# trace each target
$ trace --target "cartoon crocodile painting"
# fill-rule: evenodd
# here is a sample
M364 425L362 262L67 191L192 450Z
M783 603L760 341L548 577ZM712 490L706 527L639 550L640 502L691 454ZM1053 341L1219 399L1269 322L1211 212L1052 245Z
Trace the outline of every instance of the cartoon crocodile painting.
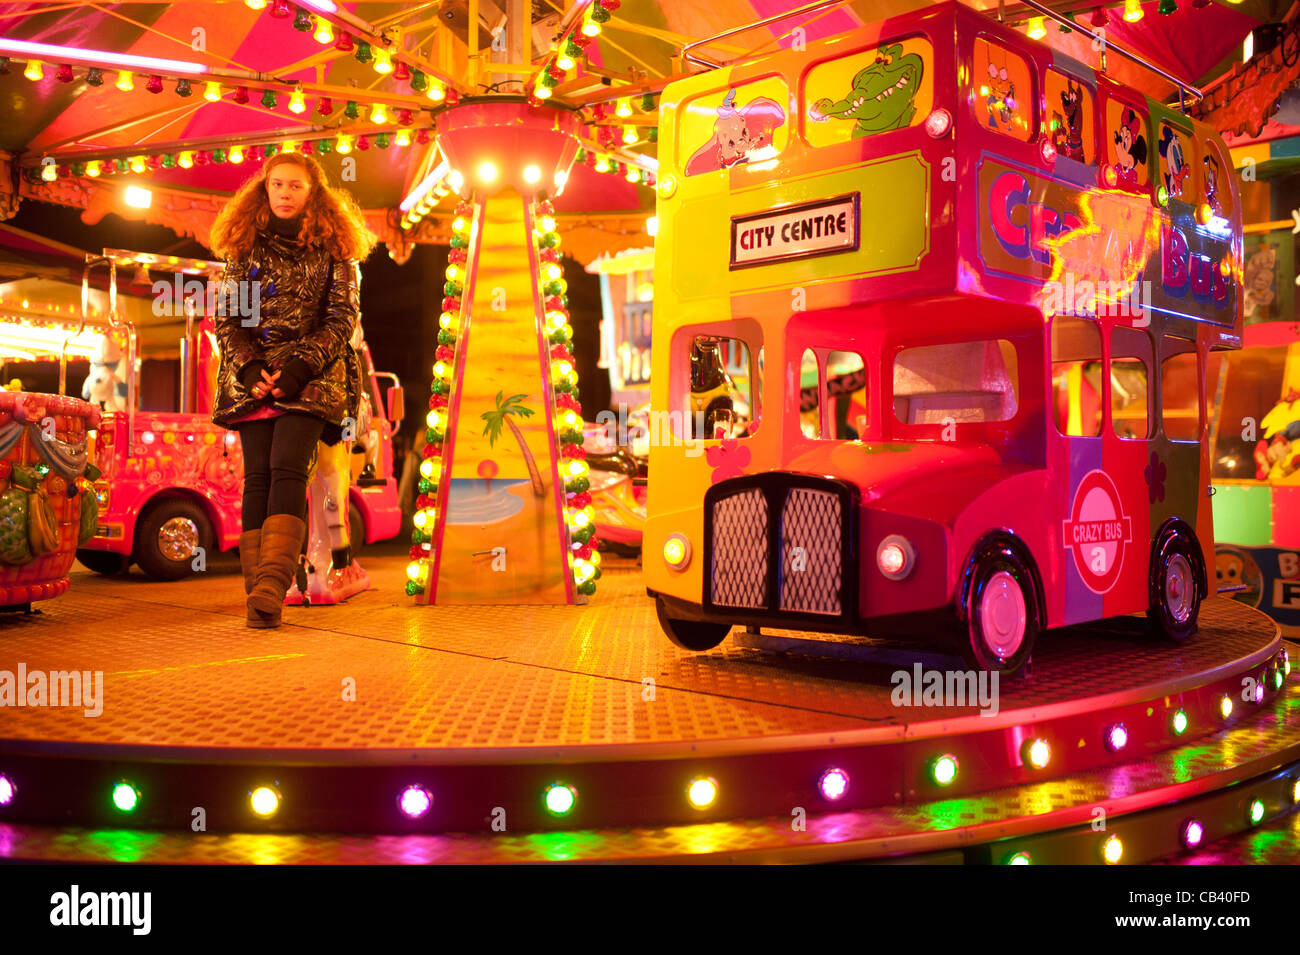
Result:
M853 81L853 88L845 98L835 102L826 97L817 101L812 110L814 120L835 119L855 120L852 136L857 138L906 127L911 123L916 111L913 99L921 83L925 67L922 58L914 53L904 54L902 44L892 44L881 49L872 65L858 72Z

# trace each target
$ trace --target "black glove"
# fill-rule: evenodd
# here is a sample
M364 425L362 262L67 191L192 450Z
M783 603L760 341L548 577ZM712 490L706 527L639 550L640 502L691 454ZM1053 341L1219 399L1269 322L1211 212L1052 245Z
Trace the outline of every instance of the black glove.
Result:
M241 383L245 389L251 392L253 387L261 380L263 371L270 371L265 362L258 360L254 360L246 364L240 371L238 376Z
M288 360L282 368L273 388L282 391L281 398L291 398L297 395L312 376L311 369L307 362L300 358L295 357Z

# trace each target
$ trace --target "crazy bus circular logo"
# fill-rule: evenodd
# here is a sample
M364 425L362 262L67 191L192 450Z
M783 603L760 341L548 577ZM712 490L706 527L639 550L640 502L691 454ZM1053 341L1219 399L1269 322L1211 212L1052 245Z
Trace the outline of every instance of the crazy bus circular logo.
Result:
M1093 592L1103 594L1113 588L1119 577L1127 545L1132 541L1132 518L1124 514L1116 486L1108 475L1100 470L1092 470L1082 478L1075 492L1070 517L1063 522L1063 540L1066 547L1073 550L1076 568L1085 585Z

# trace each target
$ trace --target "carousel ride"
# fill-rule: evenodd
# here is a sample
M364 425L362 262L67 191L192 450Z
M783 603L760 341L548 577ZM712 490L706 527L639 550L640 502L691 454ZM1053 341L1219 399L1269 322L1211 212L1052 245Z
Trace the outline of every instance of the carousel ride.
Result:
M417 309L432 335L426 416L413 422L419 477L408 550L365 561L370 585L325 610L293 611L267 644L238 627L238 580L141 584L59 570L41 614L6 617L0 672L101 676L100 712L17 691L0 732L0 852L13 859L136 861L916 860L967 863L1250 861L1297 823L1300 745L1290 650L1267 615L1217 592L1210 508L1181 485L1209 468L1199 360L1241 345L1241 205L1215 119L1235 106L1210 74L1260 19L1220 4L1007 7L1002 12L908 2L692 5L663 2L245 3L140 6L126 15L87 4L10 19L0 31L0 87L23 91L0 141L2 209L43 201L80 208L87 225L113 214L202 241L222 201L258 161L281 150L314 155L356 196L395 263L421 242L450 246L440 293ZM1060 337L1061 367L1043 368L1041 288L1057 262L1102 262L1078 226L1085 215L1116 233L1133 228L1130 265L1170 261L1160 236L1177 230L1198 295L1162 288L1160 325L1118 360L1147 363L1140 435L1113 396L1081 329ZM581 397L565 257L606 273L607 356L633 435ZM51 394L60 442L98 430L108 402L138 403L103 377L100 408ZM63 557L85 543L87 488L63 475ZM325 481L315 563L325 566L343 492ZM933 561L956 538L994 545L963 577L959 556ZM960 320L1003 322L991 343L946 340ZM968 218L992 256L962 245L938 202ZM948 510L926 508L960 473L981 486ZM957 67L979 64L978 110L962 104ZM1152 65L1153 51L1176 40L1190 52L1178 70ZM992 223L983 210L1009 174L1023 177ZM891 378L884 358L906 333L915 352ZM893 324L873 302L925 295ZM42 409L17 396L14 426L32 430ZM395 425L401 414L375 383L372 412ZM33 437L16 446L15 476L42 452ZM978 165L964 143L977 141L1001 163ZM812 584L792 586L801 558L812 560ZM1048 87L1057 116L1023 91ZM1093 45L1104 22L1114 43L1100 58ZM869 223L896 223L888 241L876 241ZM1057 556L1063 523L1077 535ZM1289 25L1276 49L1300 45Z

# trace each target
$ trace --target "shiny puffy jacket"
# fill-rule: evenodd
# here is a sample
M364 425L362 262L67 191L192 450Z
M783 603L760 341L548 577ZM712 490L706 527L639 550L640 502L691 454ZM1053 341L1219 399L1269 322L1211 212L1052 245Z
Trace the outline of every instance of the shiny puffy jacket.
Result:
M278 410L310 413L337 427L326 429L326 443L335 443L345 418L354 417L359 393L354 353L350 343L358 318L358 283L356 263L332 259L327 251L302 247L296 240L270 231L260 231L248 258L228 263L218 299L216 331L221 353L213 421L223 427L267 404ZM263 361L274 372L296 357L309 369L299 392L291 397L256 399L241 381L241 373L250 362Z

